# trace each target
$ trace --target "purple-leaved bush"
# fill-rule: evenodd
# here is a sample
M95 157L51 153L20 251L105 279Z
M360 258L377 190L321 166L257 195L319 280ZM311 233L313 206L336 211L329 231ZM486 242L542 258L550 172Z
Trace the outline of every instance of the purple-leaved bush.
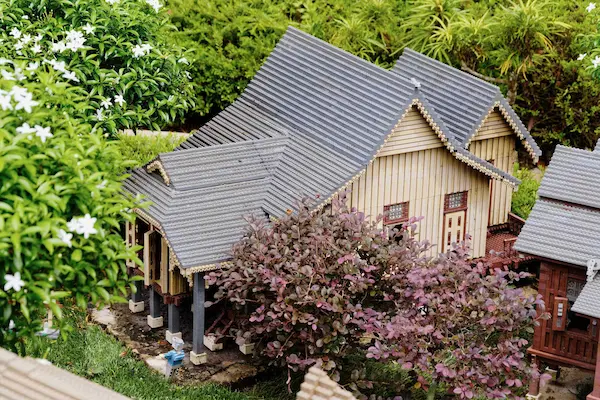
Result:
M256 352L273 364L287 367L295 371L317 363L338 379L344 356L360 354L382 362L396 362L416 374L420 385L431 394L441 387L461 398L515 398L538 369L529 367L526 356L527 340L521 338L531 332L538 318L545 318L542 298L529 297L511 284L527 275L501 270L490 271L480 263L474 266L468 261L468 247L463 245L435 258L424 255L430 244L415 240L416 218L408 222L400 232L377 228L377 222L370 223L363 213L347 209L343 196L324 210L311 212L312 200L299 202L297 211L271 222L251 217L247 234L233 249L233 264L210 274L207 281L218 287L216 301L227 300L236 311L237 343L256 343Z

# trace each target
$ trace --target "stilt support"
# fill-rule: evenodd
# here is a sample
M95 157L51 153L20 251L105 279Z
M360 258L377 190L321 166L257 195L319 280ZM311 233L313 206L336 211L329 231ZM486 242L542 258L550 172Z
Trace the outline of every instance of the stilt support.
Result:
M205 309L204 305L205 301L205 281L203 272L194 273L193 294L193 337L192 350L190 354L190 360L194 365L202 364L207 362L207 357L203 343L204 335L205 313Z
M159 328L163 326L163 318L161 315L160 308L161 298L152 285L150 285L149 298L149 303L150 313L148 316L148 325L152 328Z
M145 308L143 298L143 281L139 280L134 282L136 289L135 293L131 292L131 297L129 301L129 308L132 313L136 313L143 312Z

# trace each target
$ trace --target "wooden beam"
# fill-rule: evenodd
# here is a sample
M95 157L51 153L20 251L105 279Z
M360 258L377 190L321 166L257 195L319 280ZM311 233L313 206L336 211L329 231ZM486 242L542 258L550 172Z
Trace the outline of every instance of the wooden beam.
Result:
M193 338L192 351L197 354L204 353L205 349L203 344L205 324L205 285L204 272L194 273L193 296Z

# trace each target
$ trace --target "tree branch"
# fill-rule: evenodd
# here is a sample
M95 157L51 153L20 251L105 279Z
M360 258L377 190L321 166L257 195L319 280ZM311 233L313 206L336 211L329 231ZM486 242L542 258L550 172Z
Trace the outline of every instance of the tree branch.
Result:
M508 80L504 79L489 77L481 74L470 68L463 62L461 62L461 69L466 72L474 76L489 82L500 84L507 84Z

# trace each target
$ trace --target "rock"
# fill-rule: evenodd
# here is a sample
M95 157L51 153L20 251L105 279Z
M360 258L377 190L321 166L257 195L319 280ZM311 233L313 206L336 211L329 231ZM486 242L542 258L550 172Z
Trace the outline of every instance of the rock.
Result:
M167 360L160 355L159 355L155 357L149 357L145 359L145 361L149 367L156 370L161 373L164 373L167 362Z
M116 320L114 315L108 306L100 310L94 309L92 312L92 320L100 325L111 326L116 324Z
M237 382L243 379L255 376L257 373L257 369L253 366L246 364L242 364L238 363L233 365L232 365L225 370L221 372L215 374L211 377L211 381L221 384L229 384Z

